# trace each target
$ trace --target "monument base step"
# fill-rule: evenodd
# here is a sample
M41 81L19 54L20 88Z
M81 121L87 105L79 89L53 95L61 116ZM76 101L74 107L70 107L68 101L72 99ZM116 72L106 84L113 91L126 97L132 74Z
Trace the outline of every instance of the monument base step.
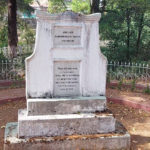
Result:
M116 131L108 134L103 134L83 135L79 135L50 137L29 138L18 138L18 132L17 127L18 129L18 124L16 123L8 123L6 126L5 133L4 150L100 150L104 149L111 150L129 150L130 148L130 136L126 130L121 124L117 122L116 125Z
M84 113L91 113L104 111L106 108L106 97L104 96L98 96L96 97L82 97L68 98L44 99L27 99L27 105L28 115L32 115L30 116L37 115L46 115L63 114L67 114Z
M25 110L19 110L18 117L18 125L19 137L29 137L48 136L60 136L78 134L87 134L106 133L115 131L115 124L116 120L111 113L108 112L96 114L78 114L58 115L52 115L32 116L27 116L27 111Z

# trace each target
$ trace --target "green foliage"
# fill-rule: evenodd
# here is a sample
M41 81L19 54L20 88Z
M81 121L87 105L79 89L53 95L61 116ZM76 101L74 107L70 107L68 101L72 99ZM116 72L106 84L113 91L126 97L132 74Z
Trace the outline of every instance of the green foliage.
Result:
M2 0L1 2L0 0L0 20L1 22L4 18L4 14L6 11L6 1Z
M123 83L123 79L121 78L119 81L118 86L118 90L121 90L122 88Z
M109 73L107 75L107 81L106 79L107 83L110 83L111 79Z
M3 60L4 60L4 61L8 59L3 55L5 54L1 53L0 54L0 61ZM0 67L0 69L1 69L1 68Z
M4 47L8 45L8 41L7 34L8 36L7 22L7 18L5 14L7 13L6 5L6 1L2 0L1 2L0 0L0 47Z
M72 11L81 13L88 14L90 13L90 1L88 0L83 0L85 1L81 0L72 0L71 7Z
M7 47L8 43L8 28L6 20L5 22L4 20L2 26L0 26L0 47Z
M7 1L5 0L1 0L0 3L0 47L7 47L8 45L8 31L7 14ZM23 25L22 20L18 18L18 29L21 34L20 35L19 40L19 44L21 43L25 43L25 44L29 43L30 44L34 42L34 37L35 33L28 27L27 28L25 24L23 28L20 27L22 23L22 27ZM17 0L17 6L20 11L25 12L28 14L33 11L33 7L32 9L29 5L33 0Z
M132 93L134 90L135 92L136 84L137 79L133 79L131 82L131 89Z
M109 60L126 61L132 61L143 60L148 61L150 58L150 52L148 46L150 43L150 39L148 38L150 35L150 2L147 0L124 0L126 1L118 0L116 1L112 0L108 0L107 3L105 12L102 13L102 18L100 24L100 28L101 40L107 41L107 45L104 47L102 47L102 50Z
M31 15L29 14L35 10L28 4L30 4L34 1L32 0L17 0L17 8L22 12L27 13L25 14Z
M25 12L31 14L29 13L35 10L28 4L30 4L34 1L32 0L16 0L17 2L17 9L21 11L21 12ZM4 15L7 11L7 2L9 1L5 0L0 0L0 19L2 15L3 17Z
M28 28L24 29L24 30L20 36L19 46L20 45L30 45L34 44L35 40L35 34L34 30L30 29L31 28Z
M51 13L59 13L64 11L68 8L67 7L63 0L50 0L49 2L48 11Z
M144 91L144 93L149 94L150 94L150 86L148 84L146 88Z
M66 2L63 0L50 0L49 3L48 11L51 13L57 13L64 12L68 8L75 12L87 14L91 13L90 12L90 1L88 0L72 0L72 2Z
M17 44L22 45L33 45L35 41L35 31L27 24L25 20L19 19L17 20L19 20L18 25L18 27L19 31L18 29L19 33L18 31L19 37L19 43Z

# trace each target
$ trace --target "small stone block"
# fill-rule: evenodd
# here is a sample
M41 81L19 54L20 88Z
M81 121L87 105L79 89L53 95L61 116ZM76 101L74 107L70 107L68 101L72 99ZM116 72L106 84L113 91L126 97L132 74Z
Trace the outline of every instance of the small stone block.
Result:
M100 150L104 149L109 150L130 150L130 136L126 130L121 124L117 122L116 125L116 130L114 133L104 134L84 135L63 136L59 137L49 137L29 138L24 138L22 139L17 137L18 133L17 127L17 123L8 123L6 126L5 133L4 150L84 150Z
M18 125L19 137L29 137L48 136L60 136L78 134L89 134L104 133L113 132L115 129L115 121L116 121L112 114L107 113L105 114L100 113L100 114L78 114L58 115L52 115L32 116L27 116L27 111L25 110L20 110L18 116Z
M63 114L67 114L84 113L91 113L104 111L106 108L106 97L104 96L99 96L97 97L84 97L68 98L50 99L27 99L27 103L28 115L32 115L30 116L37 115L46 115Z

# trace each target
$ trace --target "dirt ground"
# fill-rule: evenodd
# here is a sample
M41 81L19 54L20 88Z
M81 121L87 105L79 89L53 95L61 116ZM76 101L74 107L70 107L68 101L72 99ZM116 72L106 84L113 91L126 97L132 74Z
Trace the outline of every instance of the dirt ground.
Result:
M131 135L131 150L150 150L150 113L142 111L142 110L126 107L122 105L112 103L108 103L108 106L111 111L112 111L118 121L119 120L123 124Z
M139 93L139 91L135 91L133 92L129 89L118 90L117 88L115 89L107 88L107 89L106 93L107 97L111 98L115 98L125 100L131 101L133 102L145 104L150 106L150 94L144 94L144 93L140 91Z
M131 135L131 150L150 150L150 113L145 112L141 110L125 107L122 105L110 103L108 103L108 107L113 113L118 120L122 122L127 129L128 131ZM3 142L5 126L7 122L13 122L17 121L17 115L18 109L25 108L26 106L26 105L25 101L21 100L22 101L10 102L6 104L0 105L0 150L3 150Z

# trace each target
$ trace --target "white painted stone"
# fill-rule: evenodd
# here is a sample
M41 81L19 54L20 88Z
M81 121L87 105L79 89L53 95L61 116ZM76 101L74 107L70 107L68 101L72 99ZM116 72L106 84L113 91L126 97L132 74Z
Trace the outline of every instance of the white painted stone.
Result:
M79 75L80 67L80 62L78 61L55 61L54 64L54 96L57 97L63 97L68 96L73 97L71 96L76 96L80 95L80 73Z
M81 26L74 26L76 27L68 26L54 26L54 32L53 39L54 47L69 46L74 46L72 45L80 46L81 44Z
M99 41L99 25L98 23L101 15L99 13L90 15L84 15L78 14L68 11L58 15L52 15L48 13L37 11L37 20L36 39L34 51L32 55L26 59L26 92L27 98L42 98L46 97L50 98L58 95L65 96L71 95L68 94L69 92L62 94L59 90L53 89L55 88L54 81L55 83L54 74L54 70L55 62L68 62L68 66L72 61L79 62L79 84L74 89L75 95L82 96L94 96L105 95L106 81L106 74L107 60L103 55L100 50ZM72 40L68 42L67 40Z
M100 96L98 97L84 97L64 98L46 99L42 98L38 99L28 99L27 102L27 106L28 114L29 116L42 115L49 115L62 114L66 114L85 113L90 113L101 112L106 110L106 97L104 96Z
M4 145L4 150L78 150L76 149L82 150L80 149L89 150L103 150L101 149L110 150L130 150L130 144L131 138L129 134L124 128L123 126L119 127L118 126L116 131L111 133L91 135L78 135L74 136L54 137L48 137L28 138L18 138L18 125L15 121L15 123L8 123L6 126L5 136Z
M112 114L100 114L98 115L89 113L83 114L78 114L58 115L52 115L32 116L28 116L26 110L20 110L18 114L18 132L19 137L29 137L48 136L61 136L79 134L91 134L106 133L115 131L115 123L116 121Z

